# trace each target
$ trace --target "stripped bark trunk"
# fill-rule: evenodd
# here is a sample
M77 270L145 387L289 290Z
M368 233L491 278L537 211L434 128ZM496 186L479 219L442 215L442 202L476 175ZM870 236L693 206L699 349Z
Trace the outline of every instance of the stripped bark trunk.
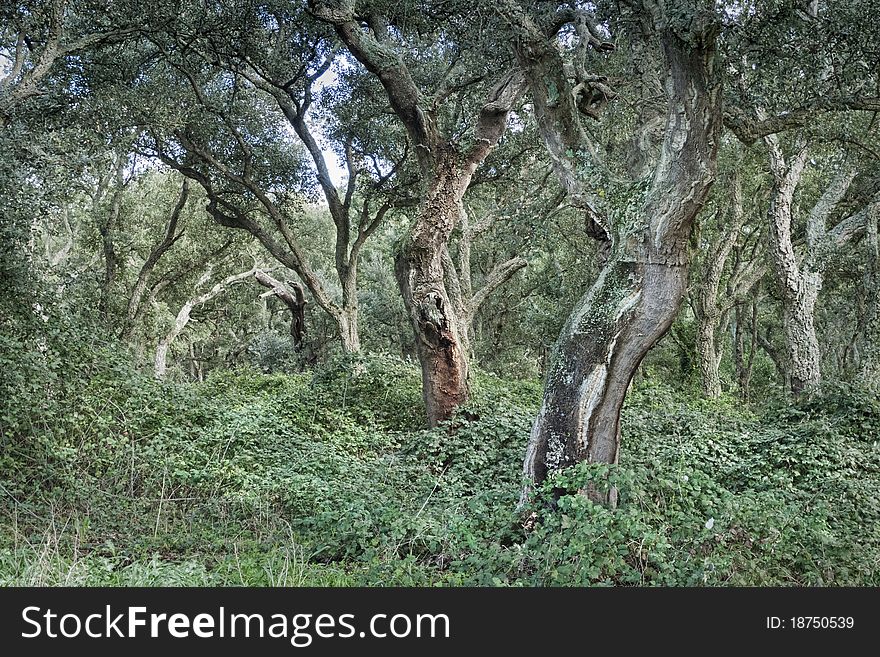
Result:
M523 473L533 486L541 483L551 472L581 462L616 464L620 437L620 411L630 383L647 351L667 332L679 310L687 285L687 243L694 217L702 207L714 178L720 123L720 87L715 66L715 39L717 29L713 15L695 13L685 41L670 30L662 30L660 37L667 70L666 88L668 108L664 141L650 188L631 197L615 227L613 219L611 254L595 284L578 303L557 341L549 370L542 406L529 439ZM594 487L583 492L593 501L615 505L616 490L604 492ZM541 81L530 79L533 92ZM522 500L530 493L527 485Z
M553 354L541 409L531 435L525 459L524 474L537 485L550 473L585 460L592 463L617 463L620 434L620 411L632 377L647 352L669 329L681 304L687 283L687 273L683 262L655 263L615 260L605 267L596 283L579 303L563 329ZM598 491L587 491L594 501L617 503L612 491L610 498Z
M428 424L432 427L449 418L468 397L468 355L462 341L460 321L446 287L443 258L462 206L462 200L476 169L498 143L506 130L508 117L524 86L522 76L516 71L507 72L489 92L476 117L472 146L464 148L457 137L443 134L439 128L438 108L455 91L442 85L430 98L419 87L385 20L377 10L368 12L366 30L356 11L354 1L330 2L312 0L309 4L314 15L332 25L349 51L383 86L392 109L405 128L415 150L420 170L422 186L418 213L395 254L395 273L413 330L422 371L423 396L426 404Z
M395 256L395 273L415 336L417 352L422 372L423 393L429 426L434 426L451 417L456 408L466 401L468 396L468 355L462 338L460 321L446 289L443 255L458 214L460 201L468 182L454 153L450 153L447 157L427 194L420 211L402 247Z

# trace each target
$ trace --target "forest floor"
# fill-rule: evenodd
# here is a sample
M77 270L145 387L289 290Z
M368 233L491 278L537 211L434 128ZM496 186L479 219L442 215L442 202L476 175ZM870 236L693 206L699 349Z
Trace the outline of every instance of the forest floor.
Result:
M631 394L625 409L620 467L578 467L553 479L533 503L527 524L516 512L523 451L540 399L540 382L506 381L477 372L468 420L433 430L424 429L417 369L392 357L364 357L356 362L338 361L306 374L224 373L200 384L160 382L108 367L25 410L23 399L6 399L0 457L0 585L819 585L880 585L880 401L864 393L836 386L801 404L746 407L732 397L710 402L676 393L658 383L642 382ZM616 511L596 506L575 493L588 481L612 482L621 494ZM553 489L571 492L555 499Z

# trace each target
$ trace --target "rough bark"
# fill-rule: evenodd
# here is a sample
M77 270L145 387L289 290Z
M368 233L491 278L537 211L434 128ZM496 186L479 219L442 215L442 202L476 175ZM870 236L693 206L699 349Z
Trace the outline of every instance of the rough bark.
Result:
M855 176L854 170L842 168L810 211L806 219L806 248L802 257L796 253L792 236L793 212L793 199L807 163L808 150L803 144L787 162L777 137L772 135L764 139L768 149L770 166L774 182L769 212L770 234L776 278L782 292L783 335L786 349L786 373L791 394L798 395L815 389L821 381L821 353L815 326L816 307L830 253L864 233L867 217L876 200L859 211L845 218L830 230L827 226L828 219L842 200Z
M452 415L456 408L466 401L468 396L468 356L461 334L461 325L446 289L443 255L459 211L459 203L467 183L459 165L457 153L449 153L449 161L434 181L410 230L395 258L395 273L415 335L417 351L422 371L423 392L429 426L435 426Z
M414 147L420 170L422 186L419 209L395 256L395 273L415 336L422 373L423 392L429 427L447 420L468 397L468 355L462 337L462 325L447 290L443 263L450 237L461 212L462 200L476 169L498 143L506 129L508 116L523 89L523 77L516 71L507 72L489 92L477 115L472 144L467 146L442 134L438 127L436 113L445 96L441 89L432 99L423 94L399 50L390 37L384 20L374 12L366 30L355 16L355 3L350 0L319 2L313 0L309 4L315 15L333 26L350 53L382 83L394 112L405 128Z
M721 393L720 365L723 353L716 343L716 332L720 322L716 312L701 316L698 321L697 332L697 350L701 380L701 388L703 396L707 398L719 398Z
M720 123L720 86L715 66L715 37L718 31L713 15L696 11L685 34L661 27L660 39L667 72L666 89L668 112L661 154L648 190L634 192L622 214L597 223L609 226L614 240L609 258L597 281L579 302L557 340L548 374L543 403L529 440L523 474L533 484L540 484L551 472L580 462L617 463L620 434L620 411L631 380L646 353L667 332L680 307L687 285L687 243L694 217L702 207L714 178ZM583 492L595 501L614 505L617 494L592 488ZM532 94L545 92L530 76ZM529 61L531 53L523 52L520 60Z

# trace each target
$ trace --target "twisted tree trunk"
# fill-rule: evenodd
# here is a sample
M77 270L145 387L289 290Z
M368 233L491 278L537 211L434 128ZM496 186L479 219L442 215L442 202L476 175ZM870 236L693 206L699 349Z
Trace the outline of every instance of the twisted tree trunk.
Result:
M461 321L447 291L444 273L444 259L451 233L460 215L463 197L477 168L495 147L505 132L508 118L524 87L523 76L517 71L506 72L489 91L475 118L472 143L464 147L458 136L443 134L439 127L438 108L455 90L442 85L429 97L419 86L385 19L376 8L368 12L366 29L353 1L329 2L311 0L309 4L314 15L334 26L337 34L349 51L382 84L394 112L405 128L416 152L422 183L419 210L395 257L395 273L416 339L417 354L421 364L423 391L429 427L447 419L468 398L468 355L461 333Z
M538 485L552 472L579 462L617 463L620 434L620 413L627 389L644 356L668 330L680 308L687 285L687 243L695 215L703 205L714 178L720 123L720 86L714 63L717 28L712 14L696 12L688 28L689 34L679 37L670 29L661 30L660 39L667 69L666 89L668 104L666 131L659 159L649 189L637 182L624 210L605 221L612 241L609 257L597 281L576 306L557 341L548 374L542 406L530 437L524 465L524 477ZM584 490L593 501L616 504L616 491ZM530 77L534 94L537 86Z

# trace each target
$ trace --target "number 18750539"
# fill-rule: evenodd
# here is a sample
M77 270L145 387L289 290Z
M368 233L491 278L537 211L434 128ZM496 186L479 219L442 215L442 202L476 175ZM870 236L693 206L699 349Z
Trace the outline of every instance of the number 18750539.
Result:
M796 629L800 630L805 629L852 629L854 626L854 618L850 616L794 616L785 618L776 616L768 616L766 619L766 629Z

